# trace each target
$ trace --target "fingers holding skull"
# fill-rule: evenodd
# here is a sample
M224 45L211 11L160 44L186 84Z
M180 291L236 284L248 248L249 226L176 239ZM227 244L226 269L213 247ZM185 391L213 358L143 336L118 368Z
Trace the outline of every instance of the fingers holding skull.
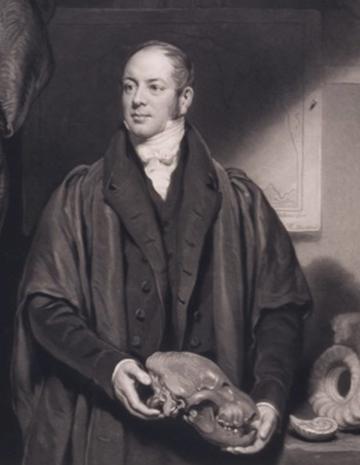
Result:
M139 395L138 390L139 385L151 386L151 379L147 372L133 359L124 359L116 367L113 374L112 380L115 394L117 398L130 413L135 416L142 419L155 419L162 418L163 414L158 409L149 407L142 401Z
M272 406L266 403L260 403L257 405L259 412L259 418L254 421L253 425L256 429L256 434L252 443L245 447L238 446L223 448L224 451L237 455L244 454L254 454L259 452L265 448L272 438L277 427L279 418L278 413Z
M134 359L123 359L115 368L112 379L115 395L131 414L142 419L157 419L167 417L174 417L182 414L183 418L197 430L203 438L233 454L253 454L262 450L268 443L273 435L278 423L278 414L276 409L266 402L255 405L248 395L236 388L213 362L201 356L191 353L157 352L147 359L146 366L147 371ZM153 395L144 402L139 394L140 385L151 387Z
M116 396L131 414L141 419L156 419L181 415L206 440L233 454L253 454L262 450L269 442L279 421L277 412L271 405L264 403L255 404L248 395L236 388L213 362L201 356L191 353L157 352L147 359L146 371L134 359L127 359L120 362L114 371L113 384ZM144 402L139 394L141 385L151 387L153 395Z

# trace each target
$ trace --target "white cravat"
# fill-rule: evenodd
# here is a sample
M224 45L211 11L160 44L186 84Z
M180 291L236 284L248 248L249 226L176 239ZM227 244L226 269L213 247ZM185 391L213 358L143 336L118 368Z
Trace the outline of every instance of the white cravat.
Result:
M146 175L151 181L156 192L165 200L167 195L171 179L171 175L176 168L178 163L180 152L180 144L185 132L185 125L184 118L182 117L168 122L164 131L145 140L137 137L130 132L130 138L136 152L143 164Z

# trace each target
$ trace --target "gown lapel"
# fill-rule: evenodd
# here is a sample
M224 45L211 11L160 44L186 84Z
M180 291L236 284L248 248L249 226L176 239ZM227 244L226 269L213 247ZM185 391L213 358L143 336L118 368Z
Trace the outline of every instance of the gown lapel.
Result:
M188 128L187 133L188 151L188 158L184 174L183 197L178 220L178 252L179 256L177 273L178 283L175 308L178 350L183 348L189 305L192 293L198 277L199 264L206 236L215 218L221 203L221 195L218 189L217 175L212 161L205 144L194 128Z
M151 200L145 186L140 172L133 160L129 157L127 148L128 144L125 131L120 131L113 140L105 157L105 176L104 195L107 202L119 216L121 221L148 261L154 273L160 299L164 306L167 281L167 267L163 242L159 227Z

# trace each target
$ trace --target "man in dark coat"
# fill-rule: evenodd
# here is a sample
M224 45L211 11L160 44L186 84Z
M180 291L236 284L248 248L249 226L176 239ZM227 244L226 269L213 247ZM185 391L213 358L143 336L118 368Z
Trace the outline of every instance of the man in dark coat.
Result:
M14 404L24 437L24 464L80 465L85 464L103 465L224 464L236 459L235 454L257 453L266 446L285 412L301 344L302 319L308 310L310 301L308 289L287 233L260 190L238 169L225 170L212 159L200 135L184 118L192 102L193 68L186 55L176 47L162 42L151 42L142 45L130 55L123 73L123 104L124 124L114 137L105 156L91 166L80 166L72 171L52 196L43 214L29 255L20 289L13 362ZM237 387L249 390L260 411L255 442L247 448L236 447L221 451L208 444L183 422L163 417L161 412L146 405L142 390L152 383L143 365L147 357L158 350L187 350L213 359Z

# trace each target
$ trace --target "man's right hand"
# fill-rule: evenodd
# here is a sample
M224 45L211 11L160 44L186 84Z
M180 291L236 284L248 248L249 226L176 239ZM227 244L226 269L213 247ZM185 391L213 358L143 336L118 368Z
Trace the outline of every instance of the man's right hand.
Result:
M137 389L137 385L140 383L146 386L151 386L151 379L147 372L143 370L139 364L134 359L124 359L116 366L112 377L112 381L115 393L116 396L131 414L142 419L156 419L163 418L163 414L158 409L150 408L140 399Z

